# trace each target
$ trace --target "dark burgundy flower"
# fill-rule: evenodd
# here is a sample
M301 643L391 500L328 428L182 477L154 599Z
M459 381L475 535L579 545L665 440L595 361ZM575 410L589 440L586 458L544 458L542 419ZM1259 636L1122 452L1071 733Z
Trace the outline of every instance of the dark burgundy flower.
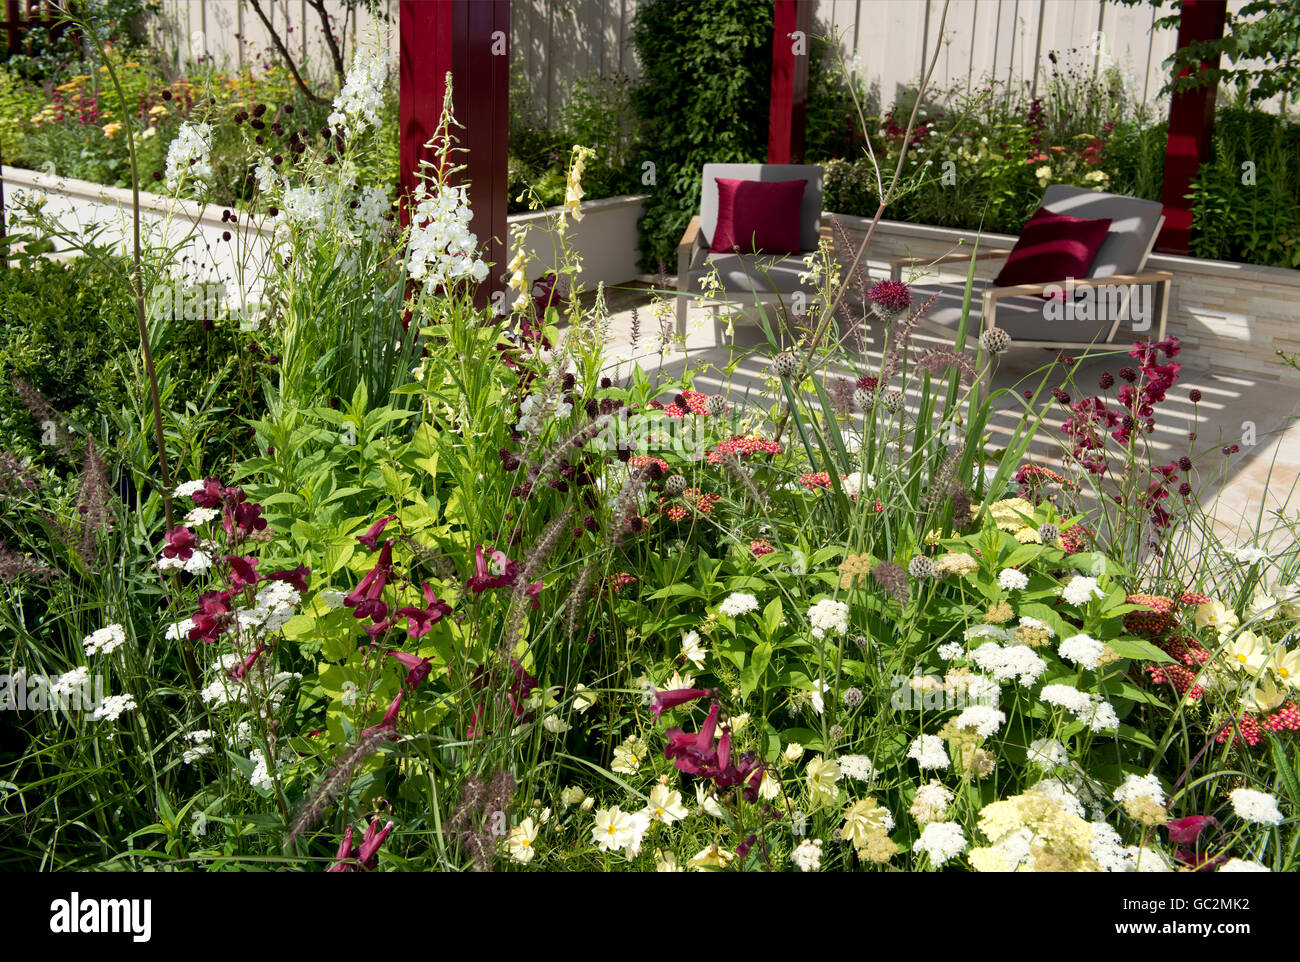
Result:
M182 525L167 531L165 537L166 544L162 550L163 557L185 561L192 557L194 549L198 543L195 535Z
M301 594L305 594L308 590L307 578L310 574L312 569L304 565L300 565L295 568L276 571L267 576L271 580L281 581L289 584Z
M361 740L365 740L371 735L385 731L391 732L396 738L396 723L404 693L400 691L389 705L383 717L379 723L366 729L362 735Z
M450 615L452 609L448 603L438 599L428 582L423 582L423 591L426 603L424 608L409 606L399 609L398 614L408 617L408 634L413 640L427 633L441 618Z
M409 670L402 689L409 692L419 685L428 675L432 668L432 660L420 658L416 655L403 652L388 652L389 656L394 658Z
M267 646L263 644L246 657L230 671L229 676L233 681L240 682L245 678L262 653L266 650Z
M653 699L652 710L653 717L657 721L664 710L671 709L702 697L710 697L714 692L710 689L701 689L687 688L660 691L652 688L652 695Z
M1193 388L1189 392L1189 399L1194 403L1199 403L1202 399L1202 392L1198 389Z
M204 480L204 487L191 495L192 499L197 506L208 508L215 508L220 504L225 495L225 491L218 479L210 477Z
M388 523L396 519L395 515L385 517L371 525L363 535L358 536L357 540L371 550L377 550L377 541L379 537Z
M466 586L469 591L476 593L513 584L518 575L520 568L519 562L512 561L501 551L490 548L490 553L485 554L483 546L479 545L476 549L475 558L475 574L467 581Z
M240 591L247 585L253 585L260 579L256 569L258 559L250 557L234 555L230 555L225 557L231 568L231 583L234 590Z
M1169 834L1170 842L1176 845L1194 845L1206 829L1219 824L1213 816L1193 815L1167 822L1165 827Z
M378 851L394 827L394 823L390 820L381 830L379 826L379 820L376 816L372 821L364 836L357 857L363 869L372 870L377 867L377 857Z

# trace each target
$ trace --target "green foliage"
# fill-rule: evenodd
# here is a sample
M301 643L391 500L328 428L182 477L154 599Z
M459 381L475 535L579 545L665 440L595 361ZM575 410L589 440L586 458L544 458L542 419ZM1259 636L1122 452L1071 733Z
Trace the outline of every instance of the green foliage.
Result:
M1300 269L1300 127L1268 113L1246 108L1221 109L1215 121L1212 161L1202 165L1191 187L1194 206L1192 253L1197 256Z
M643 142L637 164L654 163L655 181L640 227L643 264L649 269L673 263L676 247L691 217L698 210L702 168L705 163L759 162L765 158L770 85L772 5L738 0L706 0L696 3L677 3L658 0L639 6L631 35L644 73L633 99L642 122Z

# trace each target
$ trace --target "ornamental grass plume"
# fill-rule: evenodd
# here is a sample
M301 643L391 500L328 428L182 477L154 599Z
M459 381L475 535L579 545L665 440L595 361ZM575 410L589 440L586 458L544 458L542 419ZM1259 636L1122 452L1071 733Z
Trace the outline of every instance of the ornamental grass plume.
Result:
M511 773L503 769L494 772L486 783L478 776L470 776L464 782L460 804L451 820L447 824L447 832L469 853L475 871L485 872L490 870L498 848L498 823L503 824L515 789L515 782Z
M391 732L385 729L371 729L361 736L356 743L348 748L325 775L301 810L285 840L285 845L290 846L305 832L317 824L325 811L347 788L370 756L391 741Z

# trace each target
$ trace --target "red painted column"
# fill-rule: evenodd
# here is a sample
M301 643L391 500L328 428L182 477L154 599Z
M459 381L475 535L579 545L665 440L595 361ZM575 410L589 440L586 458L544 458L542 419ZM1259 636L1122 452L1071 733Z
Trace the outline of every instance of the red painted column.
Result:
M812 0L775 0L773 34L769 125L768 163L803 163L808 85L808 68L811 42ZM798 31L802 36L791 38Z
M1208 159L1211 145L1217 84L1209 84L1193 91L1175 92L1171 97L1168 138L1166 150L1161 198L1166 219L1155 249L1163 253L1184 254L1189 253L1192 222L1191 201L1185 197L1201 163ZM1183 0L1176 45L1181 49L1195 43L1217 40L1224 34L1227 0ZM1196 66L1189 65L1180 72L1180 76L1217 68L1220 60L1217 56Z
M473 215L471 227L493 269L479 291L479 301L486 304L492 293L505 287L501 276L506 262L507 156L510 12L510 0L400 0L400 171L403 196L415 187L420 159L435 160L425 145L436 129L444 99L446 73L452 74L454 116L463 129L455 131L462 151L455 162L466 167L452 178L455 183L469 183L469 199Z

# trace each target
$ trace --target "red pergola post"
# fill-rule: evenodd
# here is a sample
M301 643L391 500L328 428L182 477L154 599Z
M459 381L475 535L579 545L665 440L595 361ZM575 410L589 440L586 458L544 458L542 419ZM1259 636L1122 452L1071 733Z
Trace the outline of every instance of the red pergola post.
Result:
M403 196L414 189L420 159L434 160L425 145L435 131L443 105L447 72L453 75L453 112L462 129L456 131L463 152L455 160L466 168L454 176L457 182L469 184L469 199L473 214L471 226L493 267L479 292L479 303L487 303L493 292L504 289L502 274L506 262L507 156L510 16L510 0L400 0L400 171Z
M1173 93L1170 105L1168 138L1165 157L1162 192L1163 213L1166 219L1155 249L1163 253L1189 254L1193 215L1190 201L1185 197L1201 163L1208 158L1211 147L1217 84L1208 84L1195 90ZM1183 0L1177 40L1180 49L1195 43L1217 40L1222 37L1226 18L1226 0ZM1220 59L1216 56L1197 65L1186 65L1178 76L1187 76L1193 72L1217 69Z
M768 163L785 164L802 163L804 152L809 59L811 39L812 0L775 0L774 11L769 124Z

